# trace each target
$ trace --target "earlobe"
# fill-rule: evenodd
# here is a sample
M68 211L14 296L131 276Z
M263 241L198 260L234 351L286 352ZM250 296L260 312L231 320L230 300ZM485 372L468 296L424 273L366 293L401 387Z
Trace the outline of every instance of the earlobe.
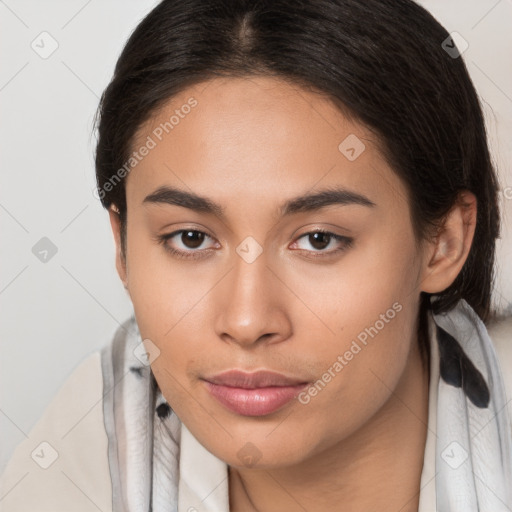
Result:
M468 256L472 243L476 226L477 210L477 201L475 195L468 191L461 192L457 202L447 215L439 232L435 239L429 246L428 255L421 282L421 290L430 293L440 293L453 283L460 272Z
M116 248L116 268L119 276L122 282L124 287L128 290L127 285L127 277L126 262L122 252L121 237L121 223L119 211L115 205L111 205L108 211L110 219L111 226Z

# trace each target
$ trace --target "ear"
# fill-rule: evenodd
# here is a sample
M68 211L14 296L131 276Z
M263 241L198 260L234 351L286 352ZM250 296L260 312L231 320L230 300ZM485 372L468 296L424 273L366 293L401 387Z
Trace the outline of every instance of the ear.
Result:
M128 290L127 286L128 284L126 263L125 259L122 254L121 245L121 224L119 211L115 205L111 205L108 211L110 219L110 222L115 242L116 248L116 266L118 274L126 290Z
M464 191L459 194L457 203L448 213L439 232L433 241L428 243L427 257L423 272L421 283L421 290L430 293L438 293L449 287L454 281L460 272L466 260L470 250L476 226L477 210L477 199L470 191Z

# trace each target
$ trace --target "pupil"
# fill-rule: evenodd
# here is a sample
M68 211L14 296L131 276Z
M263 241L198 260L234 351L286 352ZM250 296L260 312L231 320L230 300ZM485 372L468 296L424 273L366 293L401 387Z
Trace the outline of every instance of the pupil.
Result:
M204 238L204 234L196 231L186 231L182 233L182 240L185 246L189 248L196 248L200 246Z
M317 232L310 235L310 243L311 241L311 237L313 237L313 239L312 246L316 248L317 249L323 249L328 246L330 238L330 235L321 232ZM322 239L326 238L327 242L324 241L326 240L320 242L320 247L317 246L319 237L322 241Z

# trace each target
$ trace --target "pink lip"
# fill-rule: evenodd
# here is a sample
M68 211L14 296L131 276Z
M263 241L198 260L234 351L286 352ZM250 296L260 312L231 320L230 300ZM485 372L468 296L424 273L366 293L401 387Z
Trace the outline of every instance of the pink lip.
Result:
M248 373L237 370L231 370L212 377L204 378L208 390L213 397L230 410L244 416L263 416L276 411L295 398L308 383L302 380L287 377L278 373L263 370L252 373Z

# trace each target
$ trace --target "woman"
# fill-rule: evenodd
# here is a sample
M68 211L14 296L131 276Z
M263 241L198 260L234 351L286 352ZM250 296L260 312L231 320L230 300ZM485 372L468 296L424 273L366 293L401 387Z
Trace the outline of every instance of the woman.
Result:
M124 49L99 107L96 165L99 198L108 210L117 249L115 265L134 306L134 317L121 326L110 344L88 359L65 386L23 448L18 448L6 476L12 488L27 450L45 471L28 477L12 490L8 510L29 510L44 503L45 510L263 511L328 510L441 511L512 510L512 464L509 380L505 382L486 326L493 318L491 303L495 241L499 234L498 183L490 159L480 104L454 40L427 11L409 0L235 1L163 1L139 24ZM512 326L496 323L494 344L505 352ZM81 409L67 415L60 409L82 395ZM511 362L500 359L508 378Z

